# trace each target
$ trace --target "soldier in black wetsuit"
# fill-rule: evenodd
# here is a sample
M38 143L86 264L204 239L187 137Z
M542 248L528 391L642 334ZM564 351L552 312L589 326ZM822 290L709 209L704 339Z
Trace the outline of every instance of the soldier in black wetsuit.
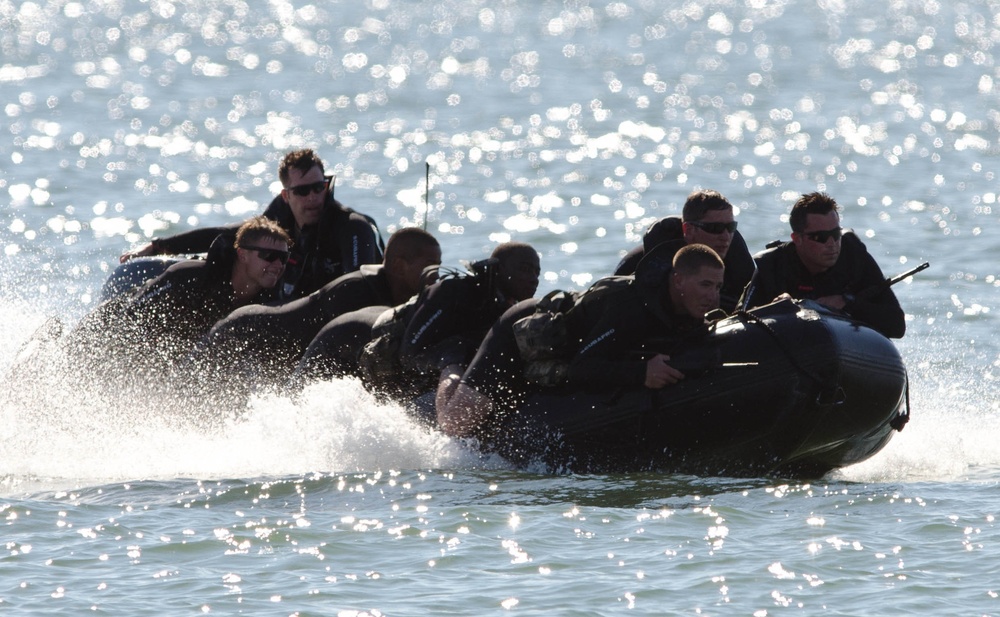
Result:
M793 206L790 217L793 239L755 255L758 272L749 293L748 306L753 307L767 304L781 297L814 300L830 308L844 312L890 338L901 338L905 332L905 317L898 300L890 287L884 285L885 279L881 270L862 242L852 231L841 229L837 203L824 193L810 193L801 196Z
M448 387L450 376L455 384L488 330L503 312L518 301L531 297L537 288L540 270L538 253L525 243L510 242L498 245L476 276L444 278L425 290L410 311L399 311L406 323L397 354L399 369L398 379L386 379L385 374L377 376L378 382L371 386L402 396L417 394L437 386Z
M668 242L677 248L687 244L699 243L710 246L725 262L725 277L720 299L720 307L727 312L733 312L744 289L751 279L754 271L754 263L745 241L737 228L732 205L720 192L712 190L700 190L692 193L686 198L681 217L672 216L663 218L651 225L644 235L641 244L628 252L615 269L614 275L629 275L634 273L637 265L645 253L660 245Z
M252 364L257 380L266 377L281 382L289 377L306 348L326 324L343 314L373 306L385 308L402 303L421 290L423 271L429 266L441 264L441 247L431 233L412 227L399 230L390 237L386 247L384 263L379 265L362 265L360 269L342 276L306 297L275 306L258 304L242 307L215 324L197 351L195 360L200 364L225 369L231 379L245 356L244 351L254 349Z
M605 300L589 307L569 323L575 332L586 331L580 340L579 349L569 366L568 383L585 388L613 386L643 386L658 389L683 379L683 374L669 364L669 352L678 351L687 337L704 334L705 314L718 308L720 291L724 280L724 263L711 248L698 244L689 244L677 252L672 261L672 267L665 273L667 281L657 277L646 281L637 276L634 284L620 293L607 296Z
M285 229L294 241L292 252L280 285L274 290L278 301L287 301L308 295L341 275L358 270L362 264L379 264L382 260L383 243L377 225L371 217L352 210L334 199L330 187L330 177L325 177L322 160L309 148L288 153L279 164L279 176L283 189L264 211L263 216L275 221ZM133 257L172 254L204 253L217 236L224 233L233 234L238 225L198 229L154 240L140 249L120 256L123 263Z
M290 237L279 225L263 217L256 217L240 226L233 241L226 236L219 236L204 260L186 260L171 266L163 274L132 291L104 302L84 318L68 337L69 351L94 370L114 369L135 374L144 370L162 373L185 355L218 319L240 306L261 300L279 281L289 255Z
M692 244L678 250L663 245L651 251L638 267L635 275L612 277L600 280L578 297L566 316L567 342L574 351L568 365L568 382L580 388L606 388L610 386L641 386L661 388L684 378L683 374L669 364L670 356L663 352L683 349L684 341L702 336L705 314L718 307L719 292L724 276L724 265L716 253L706 245ZM491 330L452 396L437 407L437 421L442 430L453 436L474 436L497 417L501 410L514 408L534 387L523 378L524 365L513 332L513 325L535 309L534 301L525 301L510 309Z

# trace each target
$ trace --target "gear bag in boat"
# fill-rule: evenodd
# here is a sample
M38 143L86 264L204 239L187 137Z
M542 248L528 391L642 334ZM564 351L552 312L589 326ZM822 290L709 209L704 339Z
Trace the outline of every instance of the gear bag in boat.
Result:
M574 313L593 303L602 301L608 294L617 293L629 287L633 282L632 276L611 276L599 280L583 294L556 290L545 295L537 304L535 313L515 322L512 327L519 351L524 361L524 377L528 383L544 386L555 386L567 383L569 366L577 345L570 332Z

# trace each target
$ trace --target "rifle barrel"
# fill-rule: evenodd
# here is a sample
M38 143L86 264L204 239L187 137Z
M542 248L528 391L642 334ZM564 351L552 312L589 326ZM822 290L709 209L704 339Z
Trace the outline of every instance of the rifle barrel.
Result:
M891 278L887 282L889 286L893 285L929 267L929 262L925 262L903 273Z
M917 266L893 277L884 279L882 283L873 285L857 293L857 297L868 299L877 295L888 289L892 286L909 277L929 267L929 262L925 262Z

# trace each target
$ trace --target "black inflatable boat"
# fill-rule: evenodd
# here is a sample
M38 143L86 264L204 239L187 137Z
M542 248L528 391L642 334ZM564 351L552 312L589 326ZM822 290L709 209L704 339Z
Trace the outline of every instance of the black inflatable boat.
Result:
M585 472L648 470L732 476L782 475L815 478L835 469L863 461L880 451L909 418L906 369L894 344L877 332L811 301L783 301L726 318L716 323L702 345L687 356L674 358L687 374L685 381L659 390L640 388L590 392L551 390L531 396L519 410L506 414L493 428L484 446L514 461L544 460L552 469Z
M707 475L818 477L834 469L861 462L879 452L910 418L906 369L894 344L876 331L812 301L785 301L739 313L716 322L700 346L671 360L688 376L683 382L658 390L636 388L607 391L573 391L557 388L532 395L520 409L501 414L483 439L483 448L525 465L543 461L552 471L597 472L649 470ZM178 259L153 258L128 262L116 270L103 289L103 297L116 295L163 271Z

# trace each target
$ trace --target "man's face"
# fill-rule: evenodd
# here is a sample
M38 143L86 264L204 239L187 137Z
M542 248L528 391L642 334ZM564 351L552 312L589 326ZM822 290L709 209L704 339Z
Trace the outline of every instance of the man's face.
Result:
M721 230L716 228L735 222L732 208L723 210L709 210L701 220L696 222L685 222L682 227L686 244L704 244L715 250L718 255L724 259L734 236L735 230ZM704 225L710 229L704 229L698 225Z
M416 294L424 287L427 282L425 271L428 267L440 265L442 260L442 252L440 247L428 247L421 252L417 258L408 261L404 261L402 265L403 275L406 285L410 295Z
M299 228L317 223L327 196L328 188L322 171L318 165L303 173L294 167L289 170L288 186L282 189L282 196L289 205Z
M533 297L538 285L540 273L540 260L535 250L517 250L498 265L498 284L500 289L506 297L519 301Z
M702 266L693 274L686 275L676 271L671 274L674 291L671 295L674 301L674 307L677 312L699 319L712 310L719 308L720 291L723 283L724 269L707 266Z
M273 288L279 281L283 273L288 253L288 246L284 241L277 238L266 237L253 241L252 246L257 248L240 248L241 260L250 281L265 289Z
M803 232L792 232L792 238L797 254L806 268L810 273L815 274L825 271L834 265L838 260L841 248L840 227L840 220L837 211L832 211L826 214L807 214L806 224Z

